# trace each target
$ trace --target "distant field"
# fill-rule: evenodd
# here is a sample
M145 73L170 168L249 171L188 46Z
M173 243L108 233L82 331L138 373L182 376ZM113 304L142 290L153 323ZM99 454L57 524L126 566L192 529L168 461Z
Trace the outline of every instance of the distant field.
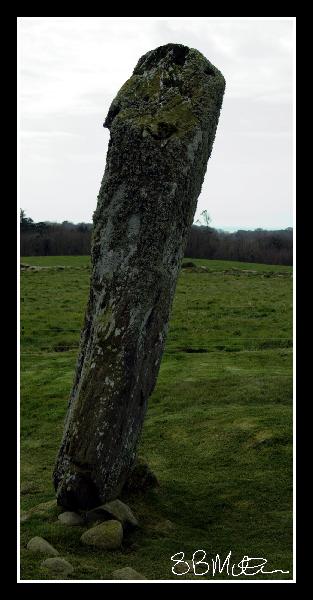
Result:
M233 261L212 260L200 259L190 259L186 258L183 262L190 261L198 265L204 265L213 270L221 270L238 268L242 270L256 270L262 272L266 271L267 272L273 271L278 272L292 272L292 267L289 266L252 263ZM33 256L31 257L21 257L21 262L31 265L48 266L70 266L75 267L86 266L90 266L90 256L43 256L41 257Z
M65 266L78 267L90 265L90 256L37 256L33 256L31 257L21 257L21 263L25 263L30 265L49 266L58 266L56 265Z
M168 338L156 388L151 397L141 441L140 451L159 478L160 488L142 497L129 498L129 504L139 516L142 526L122 551L111 553L87 550L79 544L82 528L66 528L56 521L56 509L44 518L34 517L21 525L21 578L26 579L43 579L47 576L39 569L40 559L31 555L25 547L31 536L41 535L58 548L61 555L68 558L75 568L74 579L110 578L112 570L129 565L152 579L172 579L170 557L183 549L189 560L196 549L206 549L208 557L227 555L230 549L237 563L245 555L268 558L268 569L292 570L292 267L191 259L184 259L208 270L182 269L175 296ZM33 487L21 496L21 508L26 510L53 497L51 474L61 437L67 401L73 378L80 333L89 287L89 257L22 257L21 263L51 268L21 271L21 488L31 482ZM291 574L259 575L263 579L291 578ZM224 580L225 574L214 577Z

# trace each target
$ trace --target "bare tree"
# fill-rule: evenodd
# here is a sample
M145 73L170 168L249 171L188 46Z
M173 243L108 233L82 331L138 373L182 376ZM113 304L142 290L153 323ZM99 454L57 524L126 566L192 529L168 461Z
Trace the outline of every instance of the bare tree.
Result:
M196 224L202 226L206 227L210 227L211 218L209 215L207 210L205 208L205 210L201 212L200 216L201 218L196 221Z

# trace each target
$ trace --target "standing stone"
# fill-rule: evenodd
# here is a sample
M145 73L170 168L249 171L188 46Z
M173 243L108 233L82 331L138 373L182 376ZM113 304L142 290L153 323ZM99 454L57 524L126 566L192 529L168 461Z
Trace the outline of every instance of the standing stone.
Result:
M59 504L70 509L88 509L117 498L132 468L147 406L147 401L155 385L165 342L170 312L180 266L214 140L226 82L221 73L198 51L181 45L167 44L145 54L139 61L131 77L122 87L113 101L104 124L111 132L105 170L94 215L91 286L74 382L70 397L63 438L54 473L54 483Z

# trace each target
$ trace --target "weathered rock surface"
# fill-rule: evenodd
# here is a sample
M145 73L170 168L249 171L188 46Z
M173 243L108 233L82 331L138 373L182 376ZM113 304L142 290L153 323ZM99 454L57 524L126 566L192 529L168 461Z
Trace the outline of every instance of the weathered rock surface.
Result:
M113 578L119 580L143 580L147 579L147 578L132 568L130 567L126 567L119 569L115 570L112 574Z
M58 556L59 552L50 544L44 538L37 536L33 537L27 544L27 549L33 552L35 552L47 554L51 556Z
M41 563L41 566L48 570L55 575L63 575L66 577L74 572L73 566L65 559L60 557L54 558L49 558L45 560Z
M138 522L135 516L129 506L118 499L90 510L86 514L86 518L87 522L98 521L104 521L108 519L116 519L122 524L123 528L134 527L138 527Z
M84 525L84 519L78 514L74 512L67 511L58 515L58 519L62 524L70 526L80 526Z
M149 397L155 385L165 342L170 311L182 258L215 136L225 85L223 75L197 50L175 44L167 44L145 54L139 61L131 77L122 87L113 101L104 124L111 132L105 171L94 216L90 294L81 338L80 351L60 450L54 472L54 482L59 504L69 509L89 509L118 497L132 469Z
M83 533L80 539L83 544L99 548L110 550L118 549L121 546L123 537L123 530L122 526L120 522L116 520L110 520L104 522L89 529Z

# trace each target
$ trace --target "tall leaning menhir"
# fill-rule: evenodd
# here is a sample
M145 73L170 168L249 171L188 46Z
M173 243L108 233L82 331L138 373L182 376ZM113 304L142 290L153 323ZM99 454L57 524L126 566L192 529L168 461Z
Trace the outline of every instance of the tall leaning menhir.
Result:
M111 105L104 124L111 132L105 170L94 215L90 293L81 337L79 354L73 386L70 396L63 437L53 475L58 504L71 509L89 509L99 504L117 498L132 469L149 397L155 385L165 342L170 312L181 262L213 144L225 89L225 78L200 52L182 45L167 44L145 54L139 61L132 75L121 88Z

